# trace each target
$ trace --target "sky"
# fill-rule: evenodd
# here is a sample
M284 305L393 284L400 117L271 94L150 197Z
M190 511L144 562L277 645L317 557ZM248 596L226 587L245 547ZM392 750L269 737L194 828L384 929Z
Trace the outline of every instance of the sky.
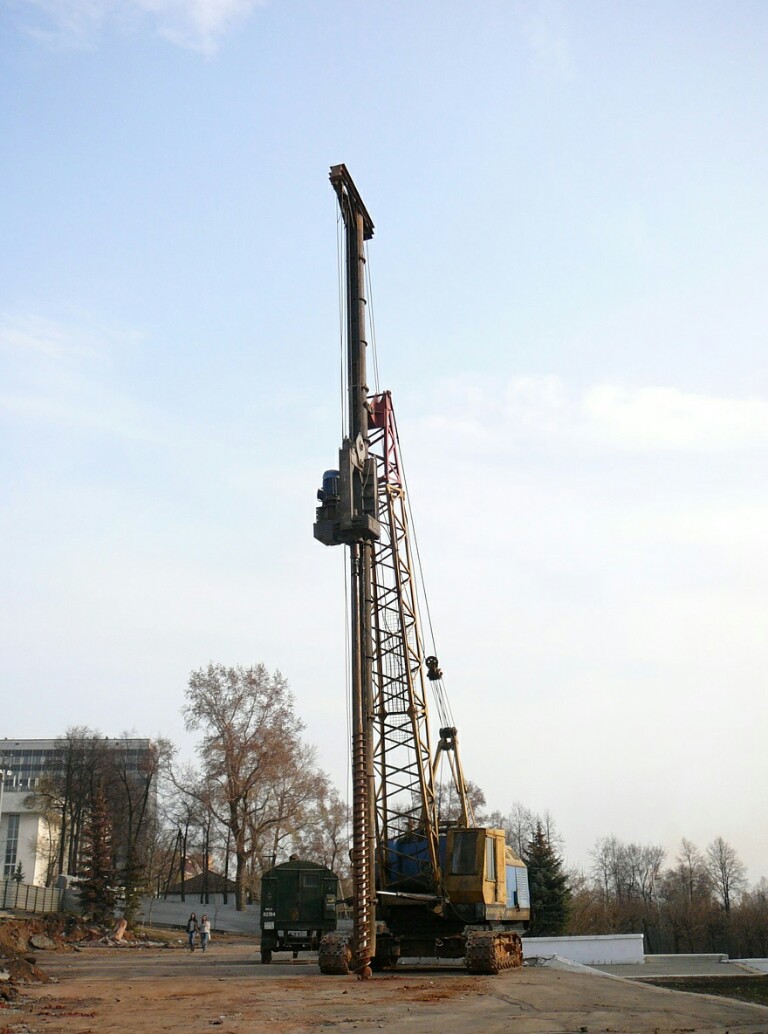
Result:
M191 756L181 712L189 672L213 662L278 668L288 679L321 765L347 785L343 557L312 540L315 492L340 442L337 210L327 168L346 162L376 226L368 257L380 386L393 390L433 625L468 776L502 812L516 802L554 815L568 864L587 868L598 837L663 845L671 864L682 836L703 847L721 835L737 849L753 880L767 875L768 437L768 133L768 10L762 2L490 0L362 4L338 0L9 0L0 7L0 499L3 736L52 737L83 723L105 734L167 735Z

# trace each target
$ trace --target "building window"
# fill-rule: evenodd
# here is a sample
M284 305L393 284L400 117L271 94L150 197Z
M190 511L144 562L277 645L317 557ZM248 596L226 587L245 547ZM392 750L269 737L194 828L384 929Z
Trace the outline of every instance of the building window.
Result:
M8 878L12 876L16 868L20 815L18 814L9 814L7 817L8 821L4 863L4 877Z

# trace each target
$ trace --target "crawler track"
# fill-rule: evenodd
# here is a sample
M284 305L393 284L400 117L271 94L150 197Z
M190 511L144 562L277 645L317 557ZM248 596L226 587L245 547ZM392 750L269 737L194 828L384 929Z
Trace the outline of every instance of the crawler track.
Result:
M350 971L349 966L352 956L348 935L336 933L329 933L322 938L319 948L319 966L321 974L330 975L347 975Z
M469 932L466 939L465 964L469 973L484 974L496 974L503 970L521 967L523 963L522 941L515 932L506 932L475 930Z

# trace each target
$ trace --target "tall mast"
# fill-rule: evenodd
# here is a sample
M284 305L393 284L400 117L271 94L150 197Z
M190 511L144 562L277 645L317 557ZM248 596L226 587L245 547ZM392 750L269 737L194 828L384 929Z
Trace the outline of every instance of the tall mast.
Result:
M365 292L365 242L373 237L374 225L344 164L331 167L330 179L338 198L345 229L347 336L347 357L349 436L354 443L359 434L366 441L368 430L368 389L366 373L367 321L366 317L367 303Z
M373 710L371 625L373 548L380 533L377 517L376 460L369 456L369 411L366 360L365 242L374 235L372 221L344 164L331 167L330 179L337 195L345 229L348 407L348 436L343 441L339 456L339 471L326 471L314 532L316 538L328 545L347 544L350 550L351 674L353 828L352 832L353 920L352 968L362 975L370 976L370 964L376 951L375 824L375 801L373 755Z

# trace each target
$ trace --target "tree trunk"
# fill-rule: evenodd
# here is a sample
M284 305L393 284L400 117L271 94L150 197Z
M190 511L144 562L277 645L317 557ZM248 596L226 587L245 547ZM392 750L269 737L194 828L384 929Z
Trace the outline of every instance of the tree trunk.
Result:
M245 909L246 899L246 890L245 881L247 869L247 859L245 851L238 845L236 851L236 911L242 911Z
M59 874L65 874L64 864L65 860L68 831L66 801L62 807L61 818L60 839L58 849L58 870Z
M229 864L230 862L230 842L231 830L227 828L227 837L225 851L224 878L223 902L225 906L228 902Z

